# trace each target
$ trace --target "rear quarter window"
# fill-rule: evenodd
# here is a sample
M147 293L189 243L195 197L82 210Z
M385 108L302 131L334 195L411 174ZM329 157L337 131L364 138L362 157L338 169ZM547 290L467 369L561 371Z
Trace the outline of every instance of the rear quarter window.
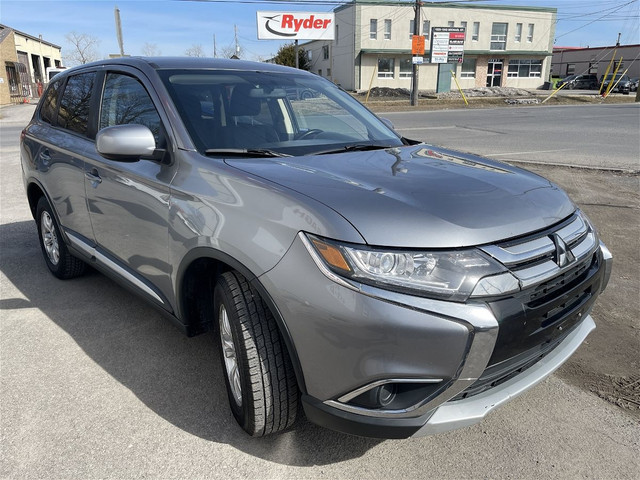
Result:
M91 99L91 95L95 78L95 72L90 72L81 74L70 76L68 80L61 99L60 104L57 121L58 125L62 127L85 136L87 136L89 115Z
M50 124L54 124L58 103L58 97L61 85L61 82L52 82L47 90L40 112L40 116L41 120Z

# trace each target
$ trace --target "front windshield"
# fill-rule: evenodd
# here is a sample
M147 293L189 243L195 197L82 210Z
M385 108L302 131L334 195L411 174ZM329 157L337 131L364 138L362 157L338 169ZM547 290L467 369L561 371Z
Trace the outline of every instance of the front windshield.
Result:
M221 156L231 150L266 150L292 156L316 154L353 146L397 147L404 144L400 137L349 95L327 80L308 74L263 72L232 70L199 70L161 70L159 73L198 151L214 155L219 152Z

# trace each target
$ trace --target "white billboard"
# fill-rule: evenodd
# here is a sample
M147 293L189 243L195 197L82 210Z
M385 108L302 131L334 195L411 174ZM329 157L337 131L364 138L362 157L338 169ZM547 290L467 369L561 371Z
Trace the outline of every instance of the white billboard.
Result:
M288 39L297 40L333 40L335 29L335 17L333 13L289 12L271 12L257 11L257 21L258 39L271 39L284 40Z

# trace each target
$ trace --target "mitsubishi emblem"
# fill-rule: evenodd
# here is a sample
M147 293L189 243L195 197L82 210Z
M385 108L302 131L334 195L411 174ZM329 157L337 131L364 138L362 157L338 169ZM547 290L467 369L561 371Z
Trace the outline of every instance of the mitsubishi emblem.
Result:
M550 237L553 242L555 246L555 251L554 260L561 269L574 261L575 257L567 246L563 239L557 234L550 235Z

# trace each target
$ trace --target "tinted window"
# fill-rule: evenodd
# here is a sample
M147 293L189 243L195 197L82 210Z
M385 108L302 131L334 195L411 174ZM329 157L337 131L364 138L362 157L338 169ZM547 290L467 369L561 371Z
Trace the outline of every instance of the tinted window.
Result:
M61 84L61 82L54 82L50 84L50 85L46 93L45 99L41 108L40 115L42 120L48 123L54 123L54 121L58 103L58 95Z
M142 84L134 78L127 75L116 73L108 73L106 80L102 103L99 128L101 129L110 126L126 124L141 124L147 126L153 134L158 145L160 138L160 129L161 121L157 111L149 95Z
M87 134L90 103L92 90L95 77L95 72L69 76L60 104L58 116L58 124L63 127L83 135Z

